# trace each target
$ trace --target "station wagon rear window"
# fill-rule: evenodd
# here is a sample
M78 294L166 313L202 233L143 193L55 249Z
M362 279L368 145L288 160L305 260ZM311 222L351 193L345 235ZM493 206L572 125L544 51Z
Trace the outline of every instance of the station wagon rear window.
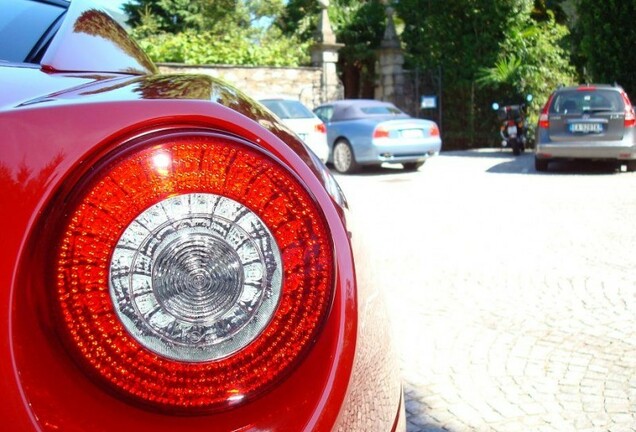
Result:
M589 113L612 112L623 112L625 107L623 99L618 91L606 89L601 89L579 90L570 90L559 92L556 94L550 109L550 114L578 114Z

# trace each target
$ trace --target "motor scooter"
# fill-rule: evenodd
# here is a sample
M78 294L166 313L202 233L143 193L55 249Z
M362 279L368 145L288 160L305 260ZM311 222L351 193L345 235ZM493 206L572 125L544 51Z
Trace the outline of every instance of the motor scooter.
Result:
M525 104L500 106L495 102L492 106L501 121L500 131L500 135L502 139L501 146L507 148L511 148L514 155L519 155L525 150L527 142L525 119ZM533 98L529 94L526 99L529 103Z

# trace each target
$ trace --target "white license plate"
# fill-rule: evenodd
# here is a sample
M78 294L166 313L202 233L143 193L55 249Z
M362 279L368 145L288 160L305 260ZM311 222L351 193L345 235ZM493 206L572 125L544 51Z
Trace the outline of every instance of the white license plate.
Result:
M507 132L510 137L516 137L517 133L518 130L516 125L512 125L507 127Z
M600 123L571 123L570 126L570 131L573 133L601 133L603 130L603 125Z
M423 135L423 131L420 129L406 129L401 131L401 136L404 138L421 138L425 135Z

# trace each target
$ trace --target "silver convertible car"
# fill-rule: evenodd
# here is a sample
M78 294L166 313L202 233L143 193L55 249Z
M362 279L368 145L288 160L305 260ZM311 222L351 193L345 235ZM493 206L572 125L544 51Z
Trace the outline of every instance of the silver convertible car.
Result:
M327 138L330 150L329 160L338 172L345 173L355 172L363 165L379 165L383 163L400 163L408 170L416 170L431 156L438 154L441 149L441 139L439 129L435 122L411 117L391 103L364 99L339 100L319 106L313 111L327 126Z

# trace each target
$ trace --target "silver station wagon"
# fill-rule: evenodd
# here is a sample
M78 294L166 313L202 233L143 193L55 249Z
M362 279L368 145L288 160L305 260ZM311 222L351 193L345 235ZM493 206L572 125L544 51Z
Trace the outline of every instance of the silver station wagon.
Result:
M536 171L546 171L551 160L567 159L610 160L617 161L618 165L626 166L628 170L636 170L636 116L632 105L626 93L619 85L583 85L579 86L559 88L552 94L541 112L536 133L535 160Z

